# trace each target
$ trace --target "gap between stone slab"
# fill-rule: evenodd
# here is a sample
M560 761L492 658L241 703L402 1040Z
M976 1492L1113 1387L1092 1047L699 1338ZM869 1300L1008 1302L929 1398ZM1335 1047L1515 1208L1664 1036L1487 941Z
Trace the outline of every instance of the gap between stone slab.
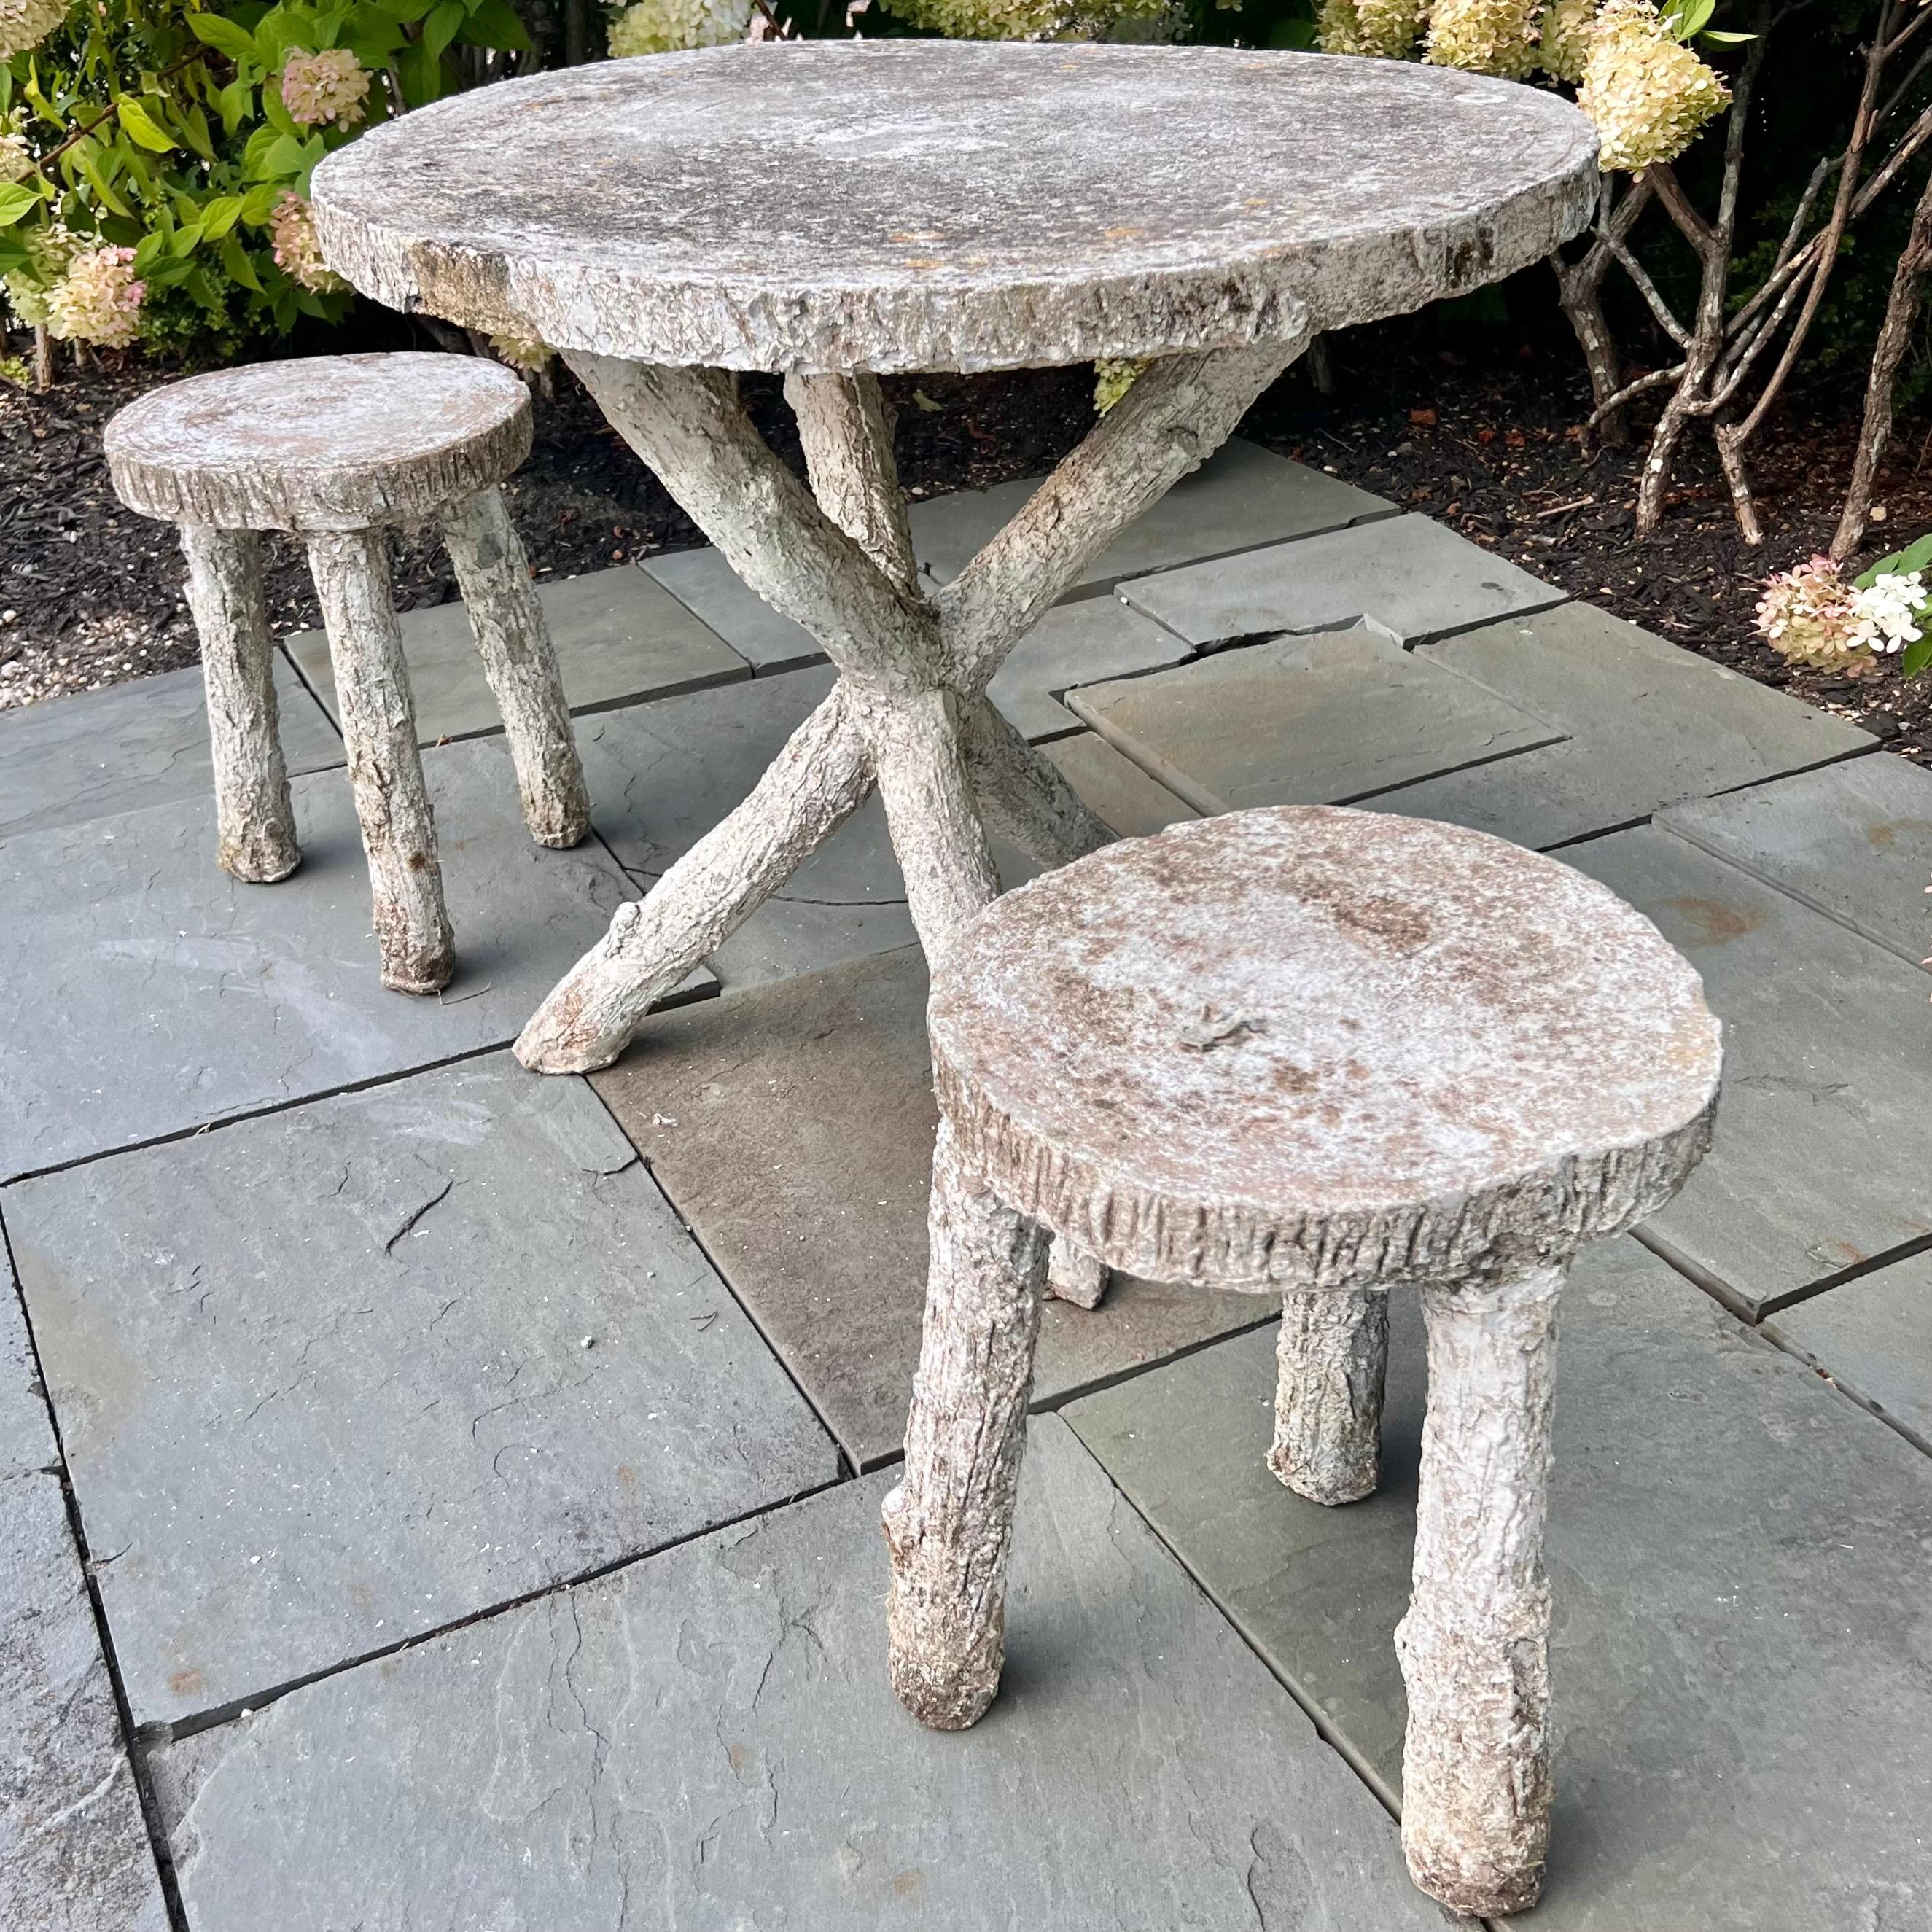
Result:
M128 1766L172 1932L190 1932L158 1802L143 1754L137 1748L137 1736L86 1534L85 1526L67 1464L60 1420L48 1392L48 1383L3 1212L0 1210L0 1258L9 1274L56 1451L57 1462L42 1472L57 1478L75 1555L88 1601L99 1652L113 1698L124 1756Z
M1879 1403L1844 1382L1820 1360L1767 1328L1759 1331L1766 1342L1813 1372L1835 1392L1899 1436L1922 1454L1932 1457L1932 1442Z
M1771 1317L1896 1264L1932 1250L1932 1233L1915 1237L1821 1278L1770 1298L1754 1312L1748 1303L1720 1276L1684 1254L1646 1226L1632 1229L1633 1238L1719 1304L1747 1328L1756 1333Z
M286 639L279 638L275 640L275 652L294 676L300 687L306 692L322 714L328 728L335 732L339 741L343 736L339 724L316 689L308 681L292 654L286 649Z

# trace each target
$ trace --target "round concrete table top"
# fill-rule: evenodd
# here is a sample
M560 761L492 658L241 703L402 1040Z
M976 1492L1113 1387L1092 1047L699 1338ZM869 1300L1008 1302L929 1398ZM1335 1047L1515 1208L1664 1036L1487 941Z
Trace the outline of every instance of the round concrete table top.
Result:
M336 152L313 177L316 229L328 264L374 298L478 328L537 336L556 347L666 364L800 372L997 368L1239 346L1380 318L1492 281L1543 256L1588 221L1599 180L1593 130L1573 105L1532 87L1404 62L1235 49L890 40L733 46L588 65L483 88L411 112Z

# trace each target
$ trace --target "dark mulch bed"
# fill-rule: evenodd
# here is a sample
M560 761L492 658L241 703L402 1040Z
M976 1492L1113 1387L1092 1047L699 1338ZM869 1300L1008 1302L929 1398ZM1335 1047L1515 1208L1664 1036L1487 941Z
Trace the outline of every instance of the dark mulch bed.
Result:
M1646 544L1636 542L1630 509L1639 451L1598 448L1580 438L1587 390L1568 344L1520 345L1502 332L1484 349L1436 347L1406 324L1344 337L1332 346L1334 392L1321 396L1298 370L1262 400L1244 428L1248 435L1441 520L1576 593L1753 677L1857 718L1910 754L1932 749L1932 678L1907 685L1890 667L1859 681L1792 669L1755 638L1751 614L1765 574L1821 549L1830 536L1856 417L1855 396L1798 403L1757 453L1757 478L1769 542L1754 550L1738 540L1726 498L1702 446L1688 450L1666 527ZM100 428L115 410L167 374L141 366L89 370L41 398L0 386L0 708L192 662L196 653L171 535L114 502L100 456ZM536 449L512 487L515 514L540 574L579 573L698 542L698 532L560 370L555 398L538 404ZM915 495L985 485L1040 470L1076 441L1090 422L1089 374L1079 369L988 377L928 376L894 382L902 473ZM1910 422L1902 426L1880 493L1888 515L1868 556L1932 526L1932 436ZM412 537L395 544L397 599L405 608L440 602L455 594L446 560L433 540ZM270 544L271 616L280 632L316 622L312 593L295 547L278 538ZM789 462L802 466L777 382L754 376L745 384L753 416Z

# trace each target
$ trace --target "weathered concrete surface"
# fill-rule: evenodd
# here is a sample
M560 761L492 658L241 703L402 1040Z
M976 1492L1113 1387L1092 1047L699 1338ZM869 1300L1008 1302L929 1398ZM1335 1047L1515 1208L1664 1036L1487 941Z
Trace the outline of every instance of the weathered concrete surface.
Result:
M1324 473L1236 437L1112 542L1075 580L1087 590L1108 587L1126 578L1395 514L1393 504ZM940 582L950 580L1024 503L1042 478L1021 478L983 490L960 490L914 504L910 520L922 571Z
M1081 722L1058 699L1068 687L1178 663L1192 649L1186 642L1108 596L1099 596L1055 606L1020 643L988 686L988 696L1014 726L1031 740L1077 731Z
M428 519L448 503L502 482L528 455L532 437L530 392L514 372L487 358L405 352L311 357L220 369L151 390L115 416L104 434L104 447L117 495L140 514L169 522L254 530L347 531Z
M1932 1687L1923 1663L1932 1635L1932 1462L1627 1240L1587 1251L1564 1302L1549 1562L1552 1592L1556 1816L1544 1904L1512 1923L1561 1932L1756 1932L1756 1928L1864 1926L1918 1932L1932 1924L1932 1849L1923 1825L1932 1800ZM1275 1370L1270 1335L1238 1338L1069 1407L1066 1418L1157 1531L1354 1760L1391 1796L1398 1787L1404 1699L1390 1638L1406 1601L1423 1396L1421 1325L1413 1297L1396 1297L1381 1492L1344 1510L1322 1509L1285 1490L1264 1466Z
M506 93L446 100L326 160L312 186L319 238L330 266L386 306L498 330L513 322L562 349L669 364L805 372L986 368L1239 346L1402 313L1528 266L1587 223L1597 198L1596 138L1580 112L1552 96L1474 76L1391 62L1347 67L1311 54L881 40L715 47L663 60L536 76Z
M0 1480L58 1466L59 1456L33 1350L17 1292L8 1270L0 1270Z
M674 596L693 616L748 662L758 676L823 662L824 651L804 628L772 609L737 576L718 550L710 545L649 559L641 566L642 572Z
M5 1604L0 1617L0 1924L16 1932L169 1932L167 1913L58 1480L50 1474L28 1474L0 1480L0 1576L5 1579Z
M1827 1375L1849 1394L1889 1420L1932 1455L1932 1259L1920 1254L1778 1312L1764 1325L1780 1342Z
M115 1555L99 1583L135 1721L169 1724L257 1700L274 1688L796 1496L837 1475L832 1444L585 1085L532 1077L495 1055L19 1185L2 1196L90 1544Z
M1932 916L1925 895L1928 874L1932 872L1932 776L1904 758L1882 755L1858 759L1731 795L1682 806L1660 821L1666 830L1770 884L1916 966L1932 949Z
M36 1022L0 1036L0 1176L17 1174L508 1041L559 973L602 930L630 886L595 842L566 853L536 848L521 823L512 766L500 740L482 740L424 754L459 952L457 976L439 999L415 1000L382 988L370 928L369 884L345 776L332 771L296 780L293 790L304 862L292 878L271 887L238 884L214 867L214 804L206 797L9 839L0 848L0 980Z
M572 712L592 711L748 677L749 665L651 578L632 566L620 566L539 586L538 594ZM502 723L476 647L465 607L458 601L401 614L400 627L413 693L419 741L424 744L501 730ZM332 717L338 711L328 647L321 632L304 632L286 639L286 647Z
M925 1026L926 974L916 949L728 997L704 1010L651 1019L630 1056L592 1082L641 1149L658 1180L860 1467L870 1467L898 1453L917 1352L927 1268L926 1218L935 1118ZM1048 1302L1040 1340L1034 1396L1048 1402L1220 1334L1270 1318L1268 1307L1246 1297L1121 1281L1097 1312Z
M1402 648L1373 628L1362 626L1307 637L1286 637L1220 652L1177 668L1069 691L1066 702L1077 716L1202 813L1213 814L1265 806L1357 801L1429 774L1483 764L1552 742L1562 734L1541 718Z
M1653 827L1579 844L1562 855L1649 915L1703 976L1708 998L1724 1024L1726 1074L1713 1150L1679 1197L1646 1230L1721 1280L1742 1305L1756 1310L1776 1298L1932 1232L1932 1180L1915 1142L1924 1103L1924 1049L1927 1028L1924 976L1890 954L1739 871Z
M0 838L57 826L76 824L146 806L212 796L206 705L201 670L193 668L0 713ZM274 666L280 737L288 771L293 776L343 764L343 742L328 718L278 653Z
M1408 1886L1390 1820L1120 1499L1062 1423L1038 1420L1018 1521L1006 1692L989 1719L964 1739L934 1738L899 1709L885 1683L880 1478L859 1482L322 1684L160 1755L184 1902L196 1932L300 1932L385 1922L406 1897L418 1932L629 1927L725 1932L756 1924L854 1932L900 1922L944 1932L1010 1926L1168 1932L1181 1925L1439 1932L1442 1916Z
M1539 848L1628 825L1687 799L1699 799L1867 748L1875 741L1856 727L1673 645L1587 604L1573 603L1425 646L1420 656L1475 682L1561 729L1564 742L1484 767L1433 777L1377 797L1378 808L1452 820Z
M1131 605L1198 645L1266 633L1338 629L1364 617L1408 645L1560 604L1567 595L1426 518L1405 515L1131 580L1120 591Z

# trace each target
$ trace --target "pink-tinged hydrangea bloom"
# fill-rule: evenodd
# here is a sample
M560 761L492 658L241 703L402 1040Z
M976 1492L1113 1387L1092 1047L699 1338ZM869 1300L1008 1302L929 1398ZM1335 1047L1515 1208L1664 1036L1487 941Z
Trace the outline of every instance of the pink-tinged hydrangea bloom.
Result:
M71 0L0 0L0 59L34 47L61 23L71 5Z
M1828 668L1851 669L1848 661L1864 650L1853 588L1842 579L1838 565L1822 554L1769 579L1756 610L1759 632L1774 650L1792 662Z
M298 49L291 51L283 70L281 83L282 102L296 122L314 126L333 122L347 128L361 121L371 77L350 50L332 49L312 54Z
M335 292L348 285L326 266L320 250L309 203L292 192L284 194L271 214L270 226L274 262L299 285L316 292Z
M145 286L133 273L134 250L105 245L84 249L74 256L61 282L50 292L46 303L49 329L57 338L116 349L130 346L136 339Z

